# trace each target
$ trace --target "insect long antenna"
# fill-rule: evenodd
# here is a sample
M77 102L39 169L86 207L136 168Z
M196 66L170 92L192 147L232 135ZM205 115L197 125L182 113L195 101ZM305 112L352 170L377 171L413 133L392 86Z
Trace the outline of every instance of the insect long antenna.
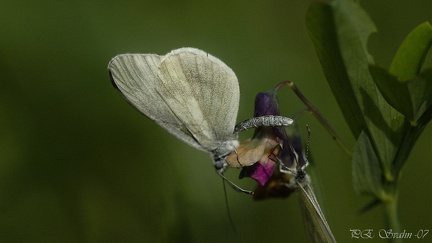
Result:
M223 186L225 198L225 202L228 218L231 226L234 232L234 234L237 234L237 232L232 216L231 211L229 205L226 186L225 180L223 180Z
M310 125L306 125L307 133L308 134L307 139L306 147L306 151L305 156L307 160L308 157L309 147L311 134L311 130L309 126Z

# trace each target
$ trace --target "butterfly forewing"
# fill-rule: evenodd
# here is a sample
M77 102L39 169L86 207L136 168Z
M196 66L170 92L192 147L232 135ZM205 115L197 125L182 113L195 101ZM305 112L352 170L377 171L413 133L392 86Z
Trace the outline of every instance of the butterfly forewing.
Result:
M209 152L215 149L220 143L233 138L233 133L239 102L239 90L237 78L230 68L218 59L202 51L192 48L182 48L173 51L164 56L160 56L152 54L127 54L116 56L110 63L108 67L113 82L123 95L134 107L181 140L196 148Z
M156 77L161 60L161 56L150 54L123 54L115 57L111 60L108 66L110 76L114 86L118 89L125 99L141 112L148 116L151 119L155 120L156 116L156 110L160 110L159 106L163 106L166 104L156 101L162 101L156 92ZM166 111L166 108L161 109ZM156 102L158 104L152 104Z
M239 90L237 78L230 68L217 59L204 52L194 49L187 49L187 51L180 49L172 52L166 55L160 66L160 72L158 76L159 85L158 90L164 94L164 101L175 113L180 120L184 121L184 124L199 144L208 151L214 150L219 143L234 138L233 131L238 110L239 96Z

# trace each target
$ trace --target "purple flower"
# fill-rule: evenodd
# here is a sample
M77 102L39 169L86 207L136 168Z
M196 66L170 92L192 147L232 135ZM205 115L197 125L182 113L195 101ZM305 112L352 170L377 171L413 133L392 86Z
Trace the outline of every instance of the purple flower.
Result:
M232 167L243 167L239 178L250 177L256 180L261 185L265 185L275 170L277 158L281 153L283 141L281 138L286 137L283 127L261 127L256 128L252 138L241 143L237 149L237 153L230 154L227 158L227 163ZM265 92L258 93L255 100L255 117L273 115L279 115L279 108L276 93L277 89L275 89Z
M259 185L256 191L261 190L264 194L268 194L276 196L282 196L289 195L292 190L282 188L289 184L292 176L285 173L280 172L278 167L276 174L274 169L278 166L276 161L281 161L285 167L292 168L298 165L303 166L306 162L303 155L301 139L297 128L289 129L290 135L288 136L284 127L257 127L252 138L241 143L235 153L230 154L227 158L227 163L232 167L243 168L238 178L250 177L258 182ZM266 92L258 93L255 100L255 110L254 117L273 115L280 115L278 102L276 93L280 85L273 89ZM284 192L279 195L278 192Z

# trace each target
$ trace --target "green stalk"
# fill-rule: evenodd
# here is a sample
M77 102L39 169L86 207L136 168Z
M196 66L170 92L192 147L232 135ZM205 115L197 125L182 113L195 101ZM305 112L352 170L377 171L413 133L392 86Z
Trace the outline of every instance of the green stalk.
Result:
M284 81L276 86L276 90L283 86L287 86L293 90L293 91L298 97L307 107L308 109L323 126L325 128L332 138L347 155L351 158L352 158L352 153L347 145L331 126L328 122L316 107L304 96L293 82L289 81Z
M398 212L398 193L393 193L392 195L387 198L383 202L385 216L387 225L387 229L385 230L390 230L394 233L398 233L402 231L401 230ZM390 242L398 243L402 242L402 239L398 238L389 238Z

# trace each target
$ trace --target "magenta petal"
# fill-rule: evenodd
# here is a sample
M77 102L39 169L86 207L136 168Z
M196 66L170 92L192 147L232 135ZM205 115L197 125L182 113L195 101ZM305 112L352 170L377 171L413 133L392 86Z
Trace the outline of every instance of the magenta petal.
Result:
M274 171L276 163L269 159L268 159L263 163L256 163L258 164L256 169L252 175L250 177L257 181L261 186L265 185L272 175Z

